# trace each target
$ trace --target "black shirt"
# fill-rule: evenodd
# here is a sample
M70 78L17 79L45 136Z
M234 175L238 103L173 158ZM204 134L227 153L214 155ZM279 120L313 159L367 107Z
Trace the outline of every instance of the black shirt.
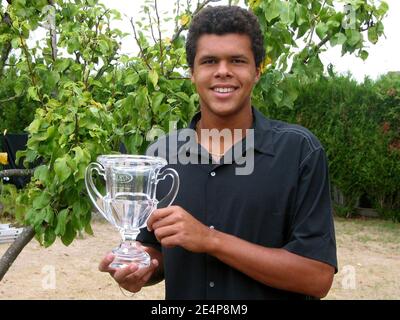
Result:
M254 143L239 142L245 151L231 161L221 160L220 164L212 163L210 155L198 143L178 141L180 130L160 139L148 149L148 154L161 156L169 160L169 167L176 169L180 177L180 186L178 194L173 204L181 206L203 224L253 243L271 248L282 248L298 255L324 262L337 268L336 247L330 195L327 163L324 150L315 136L303 127L267 119L257 110L253 109ZM143 229L137 239L163 251L166 299L305 299L310 297L269 287L253 279L209 255L190 252L180 247L166 248L160 246L153 234ZM254 167L251 174L236 174L239 166L244 167L242 158L253 152ZM167 193L172 181L167 179L159 183L157 192L159 200ZM184 156L202 160L200 164L182 164L178 160ZM191 122L187 136L195 135L194 128L201 115L197 114Z

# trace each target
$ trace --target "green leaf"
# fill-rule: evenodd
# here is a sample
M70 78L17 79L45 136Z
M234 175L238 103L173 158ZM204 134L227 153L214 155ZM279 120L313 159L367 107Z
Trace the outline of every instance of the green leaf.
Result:
M100 51L104 54L105 54L109 51L109 47L108 43L104 40L100 40L99 39L98 44L100 48Z
M35 101L39 101L40 103L40 99L38 95L38 89L35 87L29 87L28 90L28 99L34 100Z
M47 181L49 177L49 170L47 166L48 165L41 165L35 169L34 176L37 180L43 181Z
M55 70L62 73L63 72L69 67L70 63L71 62L67 59L64 59L58 58L55 64Z
M134 85L138 82L139 78L139 75L136 73L131 73L133 74L129 74L125 79L124 84L126 86L130 85Z
M61 236L65 234L67 221L69 214L68 215L69 211L68 209L62 209L57 215L57 223L55 231L55 234Z
M50 225L52 225L54 220L54 211L51 206L52 205L48 205L44 208L45 214L45 215L43 220L49 224Z
M56 175L61 183L65 181L70 176L72 172L71 168L67 165L67 155L63 156L65 157L55 159L54 168Z
M319 38L322 40L324 39L329 29L327 25L325 23L321 22L317 24L316 28L316 32Z
M340 33L336 33L331 39L330 42L331 46L340 45L344 44L346 42L347 38L343 33L339 32Z
M45 80L46 87L50 89L51 90L54 88L60 79L60 77L59 73L55 71L51 71L46 74L46 82Z
M360 56L363 61L364 59L364 61L368 58L369 54L366 50L361 50L359 54L359 56Z
M272 98L275 104L279 106L281 102L283 97L283 93L282 90L281 90L277 88L273 88L272 91Z
M385 15L386 13L389 9L389 7L387 3L383 1L379 4L381 5L378 7L377 13L381 16Z
M362 37L361 33L355 30L349 29L346 30L347 39L347 43L351 46L355 46L361 41Z
M295 11L296 17L296 21L298 25L299 26L300 26L309 21L308 12L307 8L304 6L298 3L296 5L296 13Z
M90 235L94 235L94 233L91 227L90 223L87 223L85 226L85 232Z
M291 3L287 2L281 2L280 15L281 22L287 25L290 25L295 19L295 12L294 7Z
M50 194L46 192L42 192L38 197L34 198L32 205L32 206L34 209L39 210L45 208L50 203L51 199L51 198Z
M28 130L29 133L32 134L38 133L39 130L42 123L42 119L38 118L37 118L29 125Z
M19 37L17 38L13 38L11 41L12 48L15 49L19 48L21 44L21 41Z
M73 226L71 222L69 222L66 226L65 232L61 237L61 239L62 243L66 246L70 245L76 236L76 231Z
M50 246L54 243L56 239L56 235L52 227L47 227L44 234L44 244L45 248L49 247Z
M271 21L279 16L281 11L281 4L280 0L272 0L267 6L264 11L265 11L265 17L268 22L272 22Z
M157 92L153 95L152 100L152 108L155 113L159 113L159 108L165 96L165 94L161 92Z
M378 41L378 35L377 30L375 26L368 28L368 39L371 43L376 44Z
M188 103L190 103L190 99L188 95L186 93L182 92L176 92L175 95L185 102Z
M149 71L149 78L152 83L154 87L154 89L157 85L159 78L158 73L153 69Z
M17 80L14 87L14 92L15 92L17 96L21 96L23 92L24 92L26 88L26 84L25 81L19 81Z

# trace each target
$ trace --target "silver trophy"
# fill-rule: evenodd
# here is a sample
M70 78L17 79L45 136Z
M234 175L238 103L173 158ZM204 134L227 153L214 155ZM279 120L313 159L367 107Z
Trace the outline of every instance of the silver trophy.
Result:
M104 217L108 221L119 230L122 238L121 245L113 250L116 259L109 265L113 268L122 268L133 262L137 263L141 269L150 265L150 257L136 240L141 228L145 227L150 214L157 208L167 207L175 200L179 187L179 174L173 169L169 168L159 171L168 164L165 159L157 157L129 155L102 155L97 158L97 162L90 163L86 170L85 177L85 183L90 198L96 208ZM168 194L160 202L156 198L156 190L158 182L165 179L168 175L172 177L172 186ZM104 197L96 188L93 177L93 170L105 180L105 193Z

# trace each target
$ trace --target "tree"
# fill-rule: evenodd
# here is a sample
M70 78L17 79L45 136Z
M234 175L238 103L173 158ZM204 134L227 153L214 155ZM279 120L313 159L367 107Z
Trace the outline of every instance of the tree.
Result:
M198 98L187 74L184 45L185 30L189 27L191 17L203 7L218 0L175 2L174 16L175 30L170 38L163 36L161 15L156 1L147 1L142 10L143 20L131 21L133 35L139 49L137 58L120 54L120 40L126 35L110 27L112 20L121 18L119 13L106 8L96 0L9 0L7 5L0 5L2 33L0 37L0 80L12 73L18 76L14 88L14 97L22 97L34 104L36 110L34 118L27 129L29 136L27 150L19 154L27 164L40 159L42 164L37 167L30 183L18 198L20 221L31 228L24 241L19 242L21 249L34 235L44 246L50 246L59 236L65 245L70 244L80 229L90 233L91 208L84 186L84 169L100 154L118 152L120 143L124 143L130 153L143 153L150 141L163 132L169 131L171 121L178 127L185 126L197 109ZM369 41L375 44L383 33L382 20L388 8L384 1L376 7L371 0L349 0L348 14L335 9L333 0L254 0L245 2L258 17L265 35L267 56L263 64L263 74L254 92L254 104L262 110L266 108L265 100L281 106L291 106L297 96L296 83L317 77L325 71L318 54L328 45L341 45L343 53L355 53L365 60L367 53L364 48L366 33ZM20 251L15 250L0 262L0 280ZM39 27L47 29L45 38L32 46L28 40ZM235 4L237 0L223 3Z

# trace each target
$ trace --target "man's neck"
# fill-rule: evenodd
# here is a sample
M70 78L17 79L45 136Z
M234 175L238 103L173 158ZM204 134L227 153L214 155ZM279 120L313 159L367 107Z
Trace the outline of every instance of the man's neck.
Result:
M213 158L217 160L223 156L231 147L245 137L248 129L252 128L253 118L251 106L250 107L240 111L239 113L228 116L219 116L212 113L207 110L201 110L201 118L196 125L196 129L198 141L213 157ZM228 136L230 133L230 138L226 139L226 129L229 129ZM215 131L217 131L216 135L214 135Z
M199 120L198 127L202 129L216 129L220 131L224 129L228 129L232 131L235 129L240 129L244 130L248 129L252 127L253 119L252 110L251 106L250 106L243 109L236 113L229 115L225 116L217 115L204 108L200 108L201 110L201 119Z

